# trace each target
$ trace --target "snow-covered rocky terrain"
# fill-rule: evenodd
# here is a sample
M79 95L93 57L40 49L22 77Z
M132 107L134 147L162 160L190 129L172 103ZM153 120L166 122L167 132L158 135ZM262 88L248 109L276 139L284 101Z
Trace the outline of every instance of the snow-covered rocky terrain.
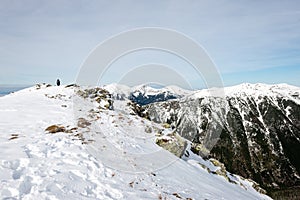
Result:
M130 102L125 92L124 100L112 100L110 94L102 88L80 88L76 86L53 86L42 84L10 94L0 98L0 199L164 199L270 199L269 197L258 192L259 188L256 183L225 171L224 165L215 159L205 160L189 150L192 144L178 135L165 124L160 124L134 114L138 105ZM173 145L181 142L186 145L180 155L181 159L172 154L172 149L178 151ZM167 149L171 146L170 152L157 145L158 144ZM286 112L292 112L288 108Z

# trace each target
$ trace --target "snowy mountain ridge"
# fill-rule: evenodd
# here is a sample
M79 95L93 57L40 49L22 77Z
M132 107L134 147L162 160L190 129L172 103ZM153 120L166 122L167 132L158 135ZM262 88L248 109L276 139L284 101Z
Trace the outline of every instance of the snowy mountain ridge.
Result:
M290 85L285 83L279 84L270 84L258 83L254 84L248 83L243 83L238 85L221 88L216 88L195 90L191 90L183 89L178 86L168 86L160 88L154 88L150 86L146 85L141 85L133 87L129 87L124 85L114 83L104 86L104 88L114 95L120 94L124 97L129 98L132 93L135 96L141 95L146 97L147 96L162 94L171 94L178 98L187 97L193 97L195 98L209 96L219 92L214 92L219 90L223 97L250 96L254 96L258 98L260 96L270 96L275 97L279 96L292 98L293 100L298 101L300 94L300 87Z
M129 113L124 104L120 103L119 110L113 110L110 94L100 88L81 88L74 86L67 86L53 87L49 85L39 85L0 98L0 117L1 121L0 132L0 189L0 197L4 199L157 199L271 199L267 196L260 194L253 188L254 184L238 176L233 175L225 171L221 164L213 160L205 160L188 150L183 159L179 159L167 151L156 145L156 138L161 137L163 141L170 141L174 140L171 129L165 128L161 125ZM176 161L162 169L153 169L144 173L127 173L120 169L129 167L133 170L142 169L150 163L155 163L163 158ZM152 159L130 159L130 153L147 154L154 151L158 153L153 155ZM117 155L113 150L120 151ZM160 136L156 136L158 131Z

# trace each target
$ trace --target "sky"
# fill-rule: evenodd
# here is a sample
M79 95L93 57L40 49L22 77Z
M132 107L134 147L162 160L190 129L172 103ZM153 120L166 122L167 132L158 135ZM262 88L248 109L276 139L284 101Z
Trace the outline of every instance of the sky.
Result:
M31 0L22 1L14 0L0 0L0 85L7 84L33 84L43 82L55 84L57 78L61 79L62 84L74 83L81 67L88 55L102 42L116 34L133 29L145 27L157 27L175 30L191 38L203 47L215 64L225 86L240 84L244 82L255 83L285 83L300 86L300 1L294 1L266 0L262 1L198 0L157 0L152 1L140 0L133 1L129 0L118 1L84 0L53 0L49 1ZM204 82L203 77L196 76L190 65L177 57L164 52L146 50L142 52L135 52L121 58L112 64L102 80L104 84L119 81L125 72L137 66L152 63L159 63L173 68L195 87L203 87Z

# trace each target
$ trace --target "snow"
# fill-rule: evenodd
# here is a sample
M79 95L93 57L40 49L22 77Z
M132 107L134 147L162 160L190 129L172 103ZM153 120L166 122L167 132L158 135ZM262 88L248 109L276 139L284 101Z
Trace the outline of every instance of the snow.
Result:
M161 125L149 121L129 114L125 104L120 103L114 111L101 109L89 119L83 103L81 115L92 122L91 126L82 128L77 127L77 113L74 115L75 103L74 99L76 95L73 87L48 87L44 85L39 89L32 87L0 98L0 195L1 199L110 199L178 199L178 197L197 199L269 199L269 197L256 192L248 181L244 181L245 187L230 183L222 177L209 173L198 165L199 161L214 170L210 162L206 161L190 152L191 156L183 160L176 157L155 144L155 137L156 129L162 129ZM44 129L55 124L59 124L69 129L76 127L76 131L70 133L62 132L51 134ZM83 144L82 138L77 137L79 133L92 142ZM152 127L153 131L149 134L145 130L146 126Z
M261 98L258 98L263 96L278 97L285 97L293 100L295 103L300 104L300 88L295 86L289 85L284 83L282 84L273 84L275 85L259 83L253 84L247 83L243 83L239 85L221 88L213 88L198 90L196 91L184 89L174 85L167 86L162 88L154 88L150 86L146 85L139 85L131 88L125 85L113 83L114 84L105 85L104 88L113 94L123 94L127 97L132 93L133 95L137 95L141 92L144 96L155 95L162 92L174 94L180 96L185 96L194 98L198 98L210 96L225 97L231 97L254 96L257 101Z
M169 91L174 94L180 95L181 96L185 96L190 94L194 91L185 89L178 87L180 86L172 85L168 85L170 86L166 86L164 89L164 90Z
M157 95L159 93L163 92L163 88L160 89L151 87L152 86L144 85L139 85L132 88L133 93L134 92L138 92L137 95L140 91L144 96Z
M293 109L289 106L287 106L285 110L286 116L289 116L290 114L290 110Z
M110 93L114 95L118 94L122 94L126 96L127 98L130 94L131 88L125 85L114 83L106 85L103 88L110 92Z
M137 95L141 94L144 96L150 96L165 93L165 95L170 94L178 95L179 97L188 95L192 93L194 91L186 90L174 85L172 85L160 88L154 88L148 85L140 85L132 87L131 88L125 85L113 83L112 84L106 85L105 84L104 89L108 90L109 92L115 96L118 94L120 96L124 95L122 96L129 97L131 93L134 96L139 96Z
M293 99L295 99L291 96L300 92L300 88L298 87L286 84L274 84L274 85L258 83L256 84L244 83L239 85L228 87L225 88L225 92L227 96L234 96L238 95L240 96L245 94L257 97L262 96L269 96L274 97L278 96L283 97L290 97Z
M258 83L254 84L246 83L241 83L243 84L228 87L220 88L214 88L204 89L192 92L189 96L192 98L199 98L212 96L221 97L243 97L245 98L249 96L254 97L257 102L261 101L261 97L268 96L272 98L280 97L287 98L288 98L294 101L295 103L300 104L300 88L298 87L286 84L274 84L274 85Z

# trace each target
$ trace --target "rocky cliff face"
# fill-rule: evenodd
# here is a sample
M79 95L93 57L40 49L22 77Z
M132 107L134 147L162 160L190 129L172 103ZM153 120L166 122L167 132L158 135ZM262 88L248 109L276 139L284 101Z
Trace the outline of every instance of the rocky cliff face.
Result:
M286 85L243 84L235 87L225 88L225 98L208 96L206 92L200 91L188 96L184 98L161 102L152 103L144 106L151 120L164 123L169 123L180 135L193 142L192 149L196 153L215 158L224 163L228 171L253 179L275 196L280 191L295 191L291 188L297 188L300 184L300 110L300 88Z

